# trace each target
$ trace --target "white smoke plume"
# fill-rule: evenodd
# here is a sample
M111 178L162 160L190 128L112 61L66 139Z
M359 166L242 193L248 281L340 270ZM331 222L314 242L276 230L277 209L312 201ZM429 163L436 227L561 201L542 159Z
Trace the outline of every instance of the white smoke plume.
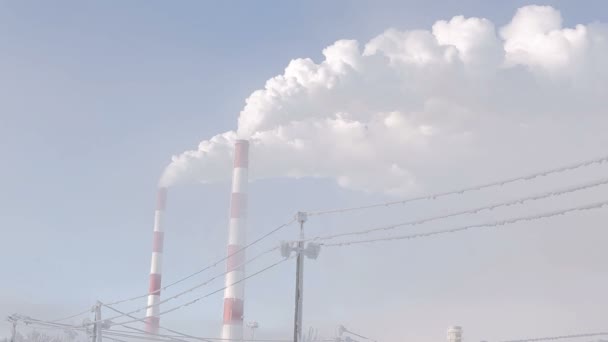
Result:
M283 73L267 81L264 88L251 93L240 115L237 130L220 134L200 143L197 149L173 157L161 180L163 187L186 182L211 182L229 179L234 139L249 139L251 144L251 174L254 179L277 177L317 177L334 179L340 186L351 189L400 195L412 190L428 169L452 168L460 162L479 161L498 151L508 151L504 144L514 144L510 148L524 150L541 136L550 144L576 144L571 139L579 139L590 131L570 135L570 123L589 120L590 126L605 133L608 86L608 27L600 22L563 29L560 11L548 6L527 6L519 9L507 25L498 30L490 20L457 16L448 21L437 21L430 30L399 31L391 28L363 45L353 40L340 40L323 50L324 60L318 64L307 58L292 60Z

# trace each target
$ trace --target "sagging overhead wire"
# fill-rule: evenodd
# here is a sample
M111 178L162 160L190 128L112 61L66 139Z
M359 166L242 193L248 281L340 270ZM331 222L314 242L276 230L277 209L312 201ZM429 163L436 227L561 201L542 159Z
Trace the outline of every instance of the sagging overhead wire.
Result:
M204 286L221 277L225 276L229 271L227 270L207 280L181 292L177 294L162 300L157 303L150 305L144 306L134 310L114 316L104 320L114 320L122 317L131 315L148 309L152 307L167 303L168 302ZM238 267L246 265L256 260L261 257L270 253L277 250L279 247L274 247L259 254L243 262ZM113 304L105 304L106 307L111 307ZM92 322L88 325L96 323Z
M159 290L164 290L171 286L175 285L216 266L220 263L256 244L275 233L295 222L295 218L293 218L289 221L280 225L256 239L239 249L218 260L204 268L198 271L167 285ZM225 275L228 272L226 271L192 287L158 303L156 305L160 305L203 286L220 277ZM148 293L144 295L133 297L105 304L107 306L115 305L134 300L147 297ZM37 320L40 322L45 322L49 323L58 322L79 316L89 312L92 309L87 309L87 310L70 316L50 321L45 321ZM277 247L274 247L244 262L242 265L248 264L256 259L277 249ZM155 305L150 305L112 318L110 319L114 319L122 317L145 310ZM82 325L83 326L89 326L94 324L97 322L89 322ZM71 325L64 325L67 327L75 327Z
M132 332L102 328L104 338L111 336L115 336L127 338L139 339L153 341L176 342L188 342L184 339L190 340L194 340L206 342L229 341L252 342L292 342L292 340L268 339L242 340L238 339L229 339L217 337L203 337L191 335L164 327L160 328L173 333L177 335L158 334L152 333L124 324L118 324L133 330ZM87 329L81 326L77 326L65 324L56 323L34 319L29 317L19 315L18 317L26 324L35 326L35 329L45 329L82 332L87 332ZM118 310L101 303L101 305L116 312L123 313Z
M347 333L354 336L367 340L373 342L377 342L377 340L367 337L364 336L354 332L346 328L342 325L339 328L339 333L340 337L343 333Z
M16 315L12 315L18 319L18 320L23 322L27 325L35 324L45 326L52 327L60 329L77 330L83 330L86 328L79 326L69 324L59 323L41 320L37 319L27 316L15 314Z
M566 339L579 338L595 337L604 336L608 336L608 332L598 332L596 333L588 333L578 334L566 335L556 336L544 337L534 338L522 339L512 340L500 341L503 342L532 342L549 341Z
M321 215L382 207L424 200L430 200L451 195L459 195L466 192L480 190L486 188L504 185L520 181L528 181L536 178L569 171L588 166L604 163L608 160L608 156L557 168L551 169L527 175L484 184L452 191L438 193L406 199L363 206L319 211L309 211L308 215ZM336 246L401 239L409 239L453 232L469 229L503 225L526 220L538 219L567 213L576 210L598 209L606 204L604 203L599 206L572 208L565 211L555 212L547 216L539 217L526 217L480 225L473 225L459 228L405 236L327 244L325 246ZM296 219L292 219L272 230L238 250L191 274L167 285L157 291L161 291L187 280L213 267L248 248L280 230L292 224ZM418 221L412 221L395 225L377 228L376 231L395 228L398 226L418 224L448 217L476 212L482 210L490 210L498 206L507 206L522 202L521 199L496 205L489 206ZM605 184L606 180L591 183L575 188L565 189L523 199L522 201L535 200ZM115 305L130 301L147 297L150 293L141 295L112 302L106 305ZM91 310L88 309L79 313L51 321L52 322L60 322L86 314ZM320 237L317 239L328 239L345 235L339 234L331 236ZM349 235L367 234L369 231L345 233ZM132 313L141 311L137 310Z
M87 310L81 312L65 317L57 319L52 320L49 322L59 322L67 320L78 317L91 312L91 309L87 309Z
M187 342L184 340L177 339L171 338L165 338L159 337L160 335L155 334L139 335L135 335L118 332L111 330L103 330L102 334L104 338L108 336L114 336L131 339L136 339L150 341L167 342L171 342L180 341Z
M143 337L145 339L152 337L159 339L163 339L165 341L187 341L180 338L185 338L185 336L182 337L181 334L177 335L171 335L152 333L147 332L139 333L131 331L113 330L103 330L104 334L113 334L117 336L139 338ZM210 342L211 340L201 338L200 340ZM197 338L192 335L191 339Z
M285 339L232 339L216 337L201 337L189 335L184 334L184 338L195 339L193 340L210 341L236 341L245 342L243 341L250 342L293 342L293 340ZM107 330L113 333L118 333L128 335L152 336L157 337L171 338L180 337L175 335L157 334L142 333L140 334L129 332L117 330Z
M429 200L434 200L438 198L454 195L461 195L465 193L513 183L521 181L527 181L542 177L574 170L581 168L603 163L608 162L608 156L589 160L573 164L538 172L527 175L510 178L460 189L456 190L425 195L399 200L361 206L349 207L307 212L308 216L316 216L340 213L385 207L401 204L405 204L418 201Z
M159 328L172 333L178 334L177 338L197 338L194 336L190 335L177 331L158 325ZM101 303L101 305L115 312L123 315L130 318L138 320L138 318L134 316L121 311L108 305ZM150 335L150 333L144 330L129 326L128 324L119 323L118 325L122 326L129 329L148 335ZM185 341L174 337L170 337L174 341ZM167 335L153 334L164 337L168 337ZM210 342L209 340L200 339L204 341Z
M174 342L188 342L185 340L193 340L207 342L232 341L249 342L292 342L292 340L270 339L251 339L245 340L229 339L217 337L203 337L191 335L161 326L160 328L177 335L160 334L152 333L122 323L116 324L133 330L131 332L102 328L104 338L111 336L157 341ZM18 315L18 318L28 325L34 325L38 329L66 330L80 332L87 332L86 327L44 321L25 316ZM101 303L101 305L116 312L124 314L125 313ZM129 316L135 318L137 317Z
M103 338L106 338L119 341L119 339L114 338L111 336L116 336L130 338L146 340L151 341L155 341L172 342L179 341L186 342L185 340L169 339L160 339L155 337L155 335L147 334L147 336L134 336L125 334L117 333L113 331L103 330ZM64 327L58 326L46 325L40 322L31 322L31 324L36 325L34 329L54 330L57 331L57 330L81 332L87 332L86 328L78 327L74 327L71 329L67 329Z
M127 341L111 337L105 337L108 338L110 340L117 342L127 342Z
M527 202L540 200L563 195L575 192L597 187L608 184L608 178L600 180L541 193L516 199L492 204L475 208L427 218L382 226L363 230L320 236L308 239L305 241L319 241L332 239L340 237L360 235L364 235L381 231L387 231L406 226L415 226L430 222L458 216L472 214L476 214L483 211L489 211L503 207L508 207L516 205L521 205Z
M23 322L27 326L33 329L37 330L41 329L44 330L48 330L61 331L68 334L72 334L83 333L85 334L89 332L89 330L83 327L75 326L66 324L43 321L31 318L31 317L20 315L16 315L18 316L18 320Z
M331 247L346 246L360 244L381 242L397 240L406 240L429 237L444 234L461 232L477 228L493 228L525 221L533 221L563 215L574 212L600 209L608 205L608 201L604 201L586 205L548 212L534 215L517 217L503 220L479 224L468 225L450 229L404 235L387 237L331 243L321 243L322 246Z
M197 271L179 279L164 286L159 289L159 290L128 298L114 301L107 304L108 305L116 305L131 301L148 297L150 295L164 291L168 288L183 282L212 268L217 266L221 263L229 259L229 258L242 252L248 248L256 244L282 229L287 227L295 222L295 217L290 220L280 225L261 236L237 250L221 258Z
M292 219L280 225L235 251L199 270L189 275L179 279L161 288L157 291L151 292L145 294L111 302L105 305L116 305L131 301L148 297L148 295L163 291L173 286L185 281L214 267L252 246L274 234L282 229L287 227L295 222L295 218ZM52 320L48 322L60 322L83 315L90 312L91 308L86 310L66 317ZM191 291L196 288L206 285L210 280L185 291L173 297L176 298L183 294ZM138 310L131 313L136 313L142 311ZM219 275L211 279L216 279ZM165 300L158 304L166 302ZM142 310L147 309L149 306L143 309L142 309ZM253 261L252 259L247 262ZM225 276L225 273L221 274Z
M233 286L242 282L250 278L254 277L275 267L292 258L284 258L256 272L246 276L241 279L230 284L208 293L202 296L198 297L193 300L167 310L161 312L156 316L161 316L172 312L193 304L201 300L209 297L215 294L223 291L227 288ZM128 324L145 320L145 316L144 318L139 318L128 321L122 322L116 322L110 323L110 326ZM145 307L128 313L129 315L144 310L148 307ZM114 319L126 316L127 315L119 315L105 320L114 320ZM102 322L100 321L94 321L85 325L91 325L95 323Z

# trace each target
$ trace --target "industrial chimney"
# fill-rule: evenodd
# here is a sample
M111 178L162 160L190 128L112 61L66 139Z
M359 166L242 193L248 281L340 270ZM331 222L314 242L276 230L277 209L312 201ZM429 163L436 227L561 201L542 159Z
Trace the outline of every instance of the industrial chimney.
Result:
M222 338L229 341L241 341L243 337L244 291L244 281L235 285L231 285L243 279L245 275L244 265L245 255L244 251L236 253L246 245L246 234L248 166L248 157L249 143L245 140L237 140L235 143L234 166L233 171L231 200L230 205L230 217L228 230L227 263L227 272L225 278L225 284L227 287L224 294L224 304Z
M462 336L463 332L462 327L458 326L453 326L448 328L447 333L447 342L462 342Z
M158 334L159 325L160 319L159 314L160 308L159 308L161 284L162 262L163 242L164 238L163 225L164 214L166 206L167 188L159 187L157 195L157 200L154 220L153 241L150 276L149 283L149 293L147 303L148 307L145 320L147 333Z

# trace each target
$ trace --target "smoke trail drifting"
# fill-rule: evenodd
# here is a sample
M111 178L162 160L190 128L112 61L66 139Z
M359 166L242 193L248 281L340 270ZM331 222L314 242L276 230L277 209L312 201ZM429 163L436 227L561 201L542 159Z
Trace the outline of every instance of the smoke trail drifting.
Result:
M334 179L342 187L359 190L399 194L409 191L429 169L442 170L458 168L460 162L475 167L475 163L491 162L494 154L557 147L565 154L574 139L586 146L601 146L607 141L590 141L591 132L576 128L576 123L585 120L593 122L589 127L602 133L608 126L605 112L608 87L608 27L598 23L563 29L561 14L551 7L529 6L518 9L511 22L497 31L493 23L485 19L457 16L448 21L437 21L430 30L401 31L390 29L361 46L354 40L340 40L323 50L324 60L318 64L307 58L292 60L282 74L268 80L264 88L251 93L240 115L237 130L219 134L200 143L197 149L174 156L161 179L162 186L188 182L212 182L229 178L233 145L237 137L251 140L251 178L286 177L318 177Z

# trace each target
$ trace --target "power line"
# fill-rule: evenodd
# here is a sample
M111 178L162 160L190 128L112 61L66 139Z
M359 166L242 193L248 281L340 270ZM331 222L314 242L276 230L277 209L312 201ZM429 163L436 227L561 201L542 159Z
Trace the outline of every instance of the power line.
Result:
M120 331L108 330L104 330L104 337L116 341L127 342L106 335L123 337L167 342L176 340L174 336L157 334L142 333L139 337L131 333ZM597 332L593 333L587 333L531 338L511 340L504 340L499 342L537 342L558 340L567 339L593 337L608 336L608 332ZM29 317L18 315L19 319L23 321L27 324L43 325L34 329L54 329L73 330L83 332L87 330L82 327L60 324L38 320ZM193 339L204 341L237 341L232 339L201 337L183 334L186 337ZM292 342L292 340L266 339L257 339L253 340L241 340L244 342ZM375 340L368 338L345 329L346 332L359 337L373 341ZM168 339L152 338L149 337L165 337Z
M467 192L476 191L492 187L500 186L521 181L527 181L542 177L574 170L596 164L601 164L608 161L608 156L590 160L557 168L547 170L523 176L515 177L493 182L478 185L464 188L457 190L419 196L401 200L380 203L361 206L340 208L317 211L308 211L308 216L316 216L355 211L382 207L386 207L399 204L405 204L418 201L427 200L431 200L452 195L461 195Z
M65 324L49 322L39 320L29 317L20 315L16 315L20 321L24 322L25 326L32 326L32 328L36 330L40 329L49 330L60 330L64 332L70 331L76 333L80 332L81 333L88 333L88 329L81 327Z
M279 261L272 264L254 273L243 278L228 285L206 294L202 296L178 306L161 312L157 315L160 316L170 313L177 310L187 306L191 305L201 300L209 297L215 294L225 290L227 288L242 282L248 279L258 275L270 269L275 267L292 258L284 258ZM111 323L110 326L128 324L145 320L145 318L140 318L129 321L117 323ZM140 309L129 314L144 310ZM87 325L96 323L97 322L92 322ZM125 315L117 316L118 317L122 317Z
M608 332L600 332L596 333L588 333L568 335L557 336L547 337L533 338L525 339L513 340L501 341L504 342L531 342L548 341L566 339L574 338L593 337L604 336L608 336Z
M186 306L192 305L197 302L210 296L225 290L227 288L242 282L250 278L260 274L286 261L291 258L285 258L266 267L254 273L243 278L228 285L206 294L202 296L181 305L159 313L158 316L162 316L163 315L177 310ZM125 322L121 322L120 324L127 324L142 321L146 318L140 318L134 320ZM116 323L115 323L110 325L115 325L119 323Z
M106 322L126 316L135 318L133 320L125 322L111 322L110 326L118 325L125 326L130 323L144 321L146 318L137 318L131 314L147 309L149 306L126 313L113 308L106 304L101 304L121 314L98 321L94 321L86 323L81 326L77 326L66 324L50 322L19 315L16 316L24 322L35 323L54 327L70 329L83 329L84 327L99 323ZM183 307L188 306L212 295L222 291L229 287L235 285L260 274L292 258L284 258L262 269L228 285L176 307L159 313L159 316L175 311ZM243 263L243 265L252 261L268 253L277 249L278 248L272 248ZM175 333L182 334L182 333L166 328L162 328L168 331ZM180 294L173 297L178 297ZM186 335L195 338L197 337ZM219 275L213 278L221 276Z
M125 322L117 324L133 330L134 332L123 331L108 329L104 329L104 338L109 335L112 336L117 336L158 341L179 341L186 342L183 338L184 338L207 342L216 341L229 341L252 342L293 342L292 340L270 339L247 339L243 340L239 339L229 339L217 337L203 337L186 334L181 332L164 327L160 327L160 328L178 335L157 334L148 332L144 330L129 326ZM49 322L35 319L30 317L19 316L19 319L23 321L28 325L38 325L43 327L36 327L36 329L69 330L81 332L86 332L86 328L79 326ZM108 306L102 303L102 305L112 310L120 313L124 313L114 308ZM129 316L137 319L139 321L135 316Z
M195 338L194 336L179 332L159 325L159 328L164 330L170 332L181 335L177 337ZM123 312L119 310L107 305L102 303L103 306L113 311L133 319L138 319L138 318L132 315ZM129 329L148 335L152 333L137 328L131 327L126 324L120 323L119 325L123 326ZM160 334L154 334L152 335L156 335L161 336ZM164 337L169 336L167 335L161 335ZM180 339L176 341L184 341ZM209 342L211 342L208 340L203 340ZM173 339L174 341L177 339Z
M483 211L489 211L503 207L508 207L516 205L520 205L530 201L535 201L563 195L600 186L608 184L608 178L601 180L542 193L529 196L508 201L496 203L480 207L427 218L373 228L364 230L334 234L307 239L307 241L316 241L333 239L339 237L370 234L374 232L390 230L405 226L413 226L448 218L453 217L470 214L476 214Z
M46 330L59 331L63 331L64 333L67 331L81 332L85 332L84 328L80 330L76 329L69 329L60 327L52 326L40 325L36 325L36 323L28 324L26 322L26 326L29 327L34 330Z
M179 340L168 338L162 338L161 339L162 335L154 334L143 334L137 335L127 333L127 332L111 330L104 330L104 337L109 335L110 336L117 336L129 338L149 340L156 341L185 341L183 340Z
M213 277L190 288L158 302L158 303L141 307L136 309L104 320L114 320L126 316L137 313L141 311L146 310L151 307L158 306L162 304L166 303L181 296L185 294L193 291L208 284L217 279L225 275L230 271L224 271L224 272ZM239 266L243 266L248 264L265 255L278 249L278 247L274 247L257 255L250 259L240 264ZM111 307L111 304L105 304L106 307ZM92 322L89 324L93 324L96 322Z
M108 329L104 329L104 338L109 335L136 338L140 336L144 339L158 341L169 341L173 342L177 341L186 342L183 338L192 339L205 342L220 341L260 342L293 342L292 340L270 339L248 339L244 340L238 339L230 339L215 337L203 337L191 335L164 327L160 327L160 328L178 335L157 334L148 332L144 330L129 326L125 323L119 323L115 325L120 325L135 331L133 332L121 331ZM37 325L36 329L69 330L81 332L86 332L87 329L81 326L76 326L65 324L53 323L19 315L18 318L28 325ZM102 305L118 313L124 313L114 308L108 306L102 303ZM134 318L138 321L141 320L133 316L128 316ZM149 337L155 337L152 339Z
M139 335L141 336L136 336L123 333L116 332L111 330L104 330L104 338L107 336L115 336L132 339L137 339L151 341L168 342L181 341L185 341L183 340L169 339L156 337L159 335L151 334L147 336Z
M143 330L132 327L125 324L120 324L127 328L135 330L137 332L132 332L112 330L108 330L104 329L104 338L108 338L117 341L108 336L116 336L128 338L140 339L149 341L170 342L178 341L185 342L187 341L179 338L181 337L206 342L218 341L253 342L294 342L290 340L270 339L247 339L245 340L229 339L214 337L202 337L190 335L163 327L161 328L179 335L178 336L172 335L150 333ZM27 317L19 317L28 325L35 325L34 329L52 330L56 331L58 330L65 331L67 330L79 332L87 332L86 328L75 326L56 324ZM114 308L109 308L117 311Z
M295 217L289 221L280 225L263 235L235 251L207 266L189 275L171 283L161 288L157 291L165 290L170 287L193 277L211 268L215 267L220 263L256 244L273 234L295 222ZM159 305L165 303L169 300L174 299L188 292L190 292L197 288L201 287L227 273L225 272L216 276L205 282L199 284L170 298L156 304ZM150 293L147 294L116 301L106 304L106 306L115 305L130 301L147 297ZM58 322L78 316L91 311L89 309L80 313L52 321L54 322ZM275 247L245 262L243 265L253 261L259 257L277 249ZM128 314L139 312L155 305L151 305L131 312ZM119 316L113 317L110 319L114 319L125 316ZM91 325L98 322L91 322L85 325Z
M74 329L72 330L85 329L81 326L77 326L68 324L51 322L32 318L32 317L15 314L14 317L23 322L27 325L31 324L35 324L52 327L64 329Z
M104 334L121 334L124 336L137 337L141 336L148 337L152 337L165 338L166 340L173 341L184 341L186 340L181 340L175 339L180 336L176 336L160 334L157 334L145 332L139 333L131 331L117 330L104 330Z
M468 225L455 228L428 232L397 236L370 239L331 243L323 243L322 245L329 247L344 246L367 243L371 243L396 240L406 240L429 237L436 235L460 232L476 228L492 228L525 221L532 221L567 214L573 212L600 209L608 205L608 201L605 201L592 204L555 211L534 215L518 217L509 219L479 224Z
M128 342L120 339L119 339L106 336L106 338L116 342Z
M49 321L52 322L59 322L71 319L91 312L91 309L87 309L87 310L81 312L65 317Z
M217 260L211 264L189 275L179 279L155 291L144 294L120 300L115 301L107 304L108 305L117 305L122 303L139 299L147 297L148 295L158 293L167 289L173 286L189 279L207 270L217 266L220 263L227 260L231 257L239 253L256 244L275 233L284 228L290 225L295 222L295 217L289 221L280 225L263 235L249 243L245 245L241 248L231 253L222 258Z
M343 326L340 326L341 331L345 332L363 339L368 340L373 342L377 342L377 340L367 337L364 336L356 333L352 331L351 331Z
M232 341L263 342L293 342L292 340L284 339L233 339L214 337L201 337L183 334L185 338L186 337L193 339L207 341ZM172 335L160 334L155 334L143 333L139 334L132 332L113 330L109 330L109 331L117 333L129 334L154 336L170 338L179 337L181 336Z

